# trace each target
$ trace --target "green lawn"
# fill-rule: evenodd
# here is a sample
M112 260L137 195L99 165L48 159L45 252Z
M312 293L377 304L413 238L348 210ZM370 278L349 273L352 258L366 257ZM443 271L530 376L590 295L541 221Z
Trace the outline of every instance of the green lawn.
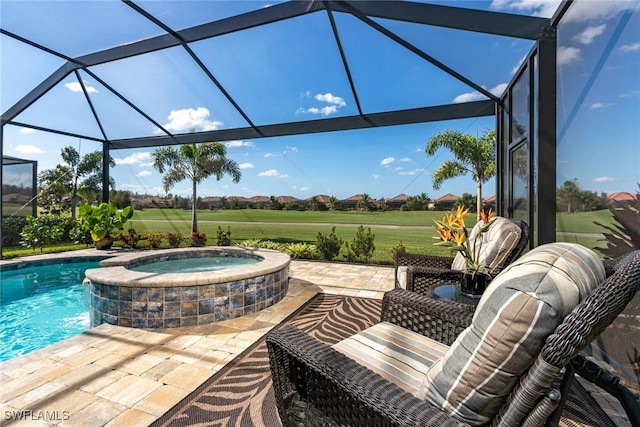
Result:
M370 229L375 236L374 242L376 249L371 262L389 264L393 263L392 250L400 241L409 251L445 255L450 254L446 248L432 246L436 236L432 219L442 219L443 212L424 211L408 212L395 211L379 212L337 211L333 212L305 211L278 211L255 209L242 210L198 211L198 230L207 234L209 244L215 244L218 227L231 230L231 238L234 242L256 239L269 240L277 242L297 242L316 243L318 233L328 234L335 224L337 235L348 242L352 241L360 224ZM612 225L613 220L609 210L592 212L573 214L561 213L557 215L559 232L576 234L559 234L558 240L576 242L592 248L606 245L594 234L604 231L594 221ZM144 236L151 232L179 232L186 237L190 235L191 211L175 209L146 209L136 211L128 225ZM4 257L27 255L40 252L22 248L5 248ZM475 224L475 216L471 215L466 223L469 229ZM85 246L62 245L57 250L67 250ZM145 247L147 242L141 242L141 247ZM47 252L56 250L48 247Z
M432 226L434 218L441 219L443 212L425 211L415 211L405 212L397 211L375 212L345 211L284 211L257 209L241 209L239 210L219 210L215 211L205 210L198 211L198 221L266 222L279 222L343 224L368 225L395 225ZM147 209L135 211L133 220L157 220L176 221L180 220L191 221L191 211L178 209ZM475 217L469 216L468 225L472 226L475 222Z

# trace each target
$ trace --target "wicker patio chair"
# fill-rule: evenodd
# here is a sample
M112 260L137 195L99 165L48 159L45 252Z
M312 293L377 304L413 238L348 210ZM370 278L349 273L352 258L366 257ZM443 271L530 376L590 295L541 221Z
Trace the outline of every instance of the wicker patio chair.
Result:
M395 255L395 275L396 287L404 288L418 293L430 295L436 285L461 283L465 261L461 253L454 257L436 256L398 251ZM485 267L490 277L495 277L508 265L516 259L529 247L529 228L527 224L520 220L510 218L496 217L493 225L487 233L488 238L483 244L483 250L486 254L485 261ZM471 232L471 236L481 224L483 222L479 222Z
M585 347L611 323L640 289L640 251L636 251L606 279L603 264L596 255L583 257L589 250L578 245L563 253L559 250L573 244L547 244L533 250L511 265L495 280L482 298L475 313L466 305L438 300L403 289L395 289L386 293L383 302L381 322L331 347L322 343L291 326L269 332L267 342L277 406L283 426L375 426L379 425L420 426L492 425L497 426L541 426L561 408L562 394L558 387L566 367ZM528 329L543 340L527 362L523 360L522 348L535 349L526 341L513 346L511 360L503 356L493 362L505 368L514 360L523 364L521 372L508 374L515 378L499 384L500 396L487 396L494 373L485 378L476 370L470 378L463 371L476 363L478 354L465 355L465 341L474 335L474 327L481 324L482 312L495 310L495 299L501 300L506 294L510 300L531 297L524 305L533 303L541 310L552 310L538 313L544 321ZM434 405L432 389L438 387L437 381L427 383L426 397L417 397L415 390L409 391L401 372L376 368L378 358L391 365L408 355L401 348L423 351L420 347L403 347L405 335L432 342L429 352L442 351L423 377L445 374L454 377L454 387L444 391L445 400ZM469 388L471 399L480 396L480 409L490 408L490 419L476 418L458 407L456 401L447 401L446 396L458 394L457 386L470 387L469 381L479 381L482 385ZM562 281L562 299L568 296L564 281L582 290L570 298L579 300L566 316L562 309L568 300L556 301L557 295L547 298L550 283ZM344 342L365 338L381 325L393 332L376 335L369 350L359 357L356 351L345 351ZM549 249L557 252L552 273L539 278L541 269L549 260ZM545 332L550 317L559 319L549 333ZM502 343L494 343L490 353L499 353ZM526 283L540 279L533 293ZM571 280L558 279L558 271L569 276ZM451 372L455 364L465 367L460 371ZM419 365L412 361L405 365L411 368ZM500 308L501 316L512 310ZM519 320L522 312L514 317Z

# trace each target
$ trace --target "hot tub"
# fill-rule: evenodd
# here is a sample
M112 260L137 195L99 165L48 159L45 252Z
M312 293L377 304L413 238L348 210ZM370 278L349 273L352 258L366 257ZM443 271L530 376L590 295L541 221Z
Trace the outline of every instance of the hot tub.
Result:
M86 270L86 276L89 281L92 324L106 323L123 326L141 328L168 328L201 325L234 318L259 311L280 301L288 291L290 256L279 251L230 247L198 247L134 252L101 261L102 268ZM181 259L188 260L201 259L197 271L178 270L171 272L154 271L153 264L161 266L163 262L174 262ZM207 270L206 261L210 259L212 267L218 258L237 258L242 260L241 265ZM246 264L245 260L251 260L251 264ZM146 271L134 271L141 268Z

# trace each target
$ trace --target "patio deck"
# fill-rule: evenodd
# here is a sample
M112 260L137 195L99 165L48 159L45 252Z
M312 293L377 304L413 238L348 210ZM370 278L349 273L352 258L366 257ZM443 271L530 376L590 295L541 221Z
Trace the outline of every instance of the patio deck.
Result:
M319 292L377 298L393 287L393 267L306 261L292 261L290 269L291 280L288 295L281 302L258 313L210 325L159 331L140 330L109 325L101 325L73 338L0 364L0 406L2 413L0 425L119 426L146 426L158 418L212 375ZM606 394L596 392L593 396L618 426L630 426L618 401ZM11 421L13 414L27 415L25 411L31 411L28 420ZM43 414L48 420L31 420Z

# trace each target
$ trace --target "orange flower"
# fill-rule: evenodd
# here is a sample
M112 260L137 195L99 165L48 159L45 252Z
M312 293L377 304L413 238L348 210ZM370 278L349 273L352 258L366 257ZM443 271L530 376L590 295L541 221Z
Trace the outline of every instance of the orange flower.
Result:
M464 243L466 239L466 234L464 233L464 229L457 229L453 234L453 239L457 246L462 246Z
M489 211L485 213L483 210L480 214L480 217L483 222L483 223L488 224L490 220L494 217L494 214L492 209L489 210Z
M439 238L444 242L451 240L452 234L450 229L446 228L439 228L438 231Z

